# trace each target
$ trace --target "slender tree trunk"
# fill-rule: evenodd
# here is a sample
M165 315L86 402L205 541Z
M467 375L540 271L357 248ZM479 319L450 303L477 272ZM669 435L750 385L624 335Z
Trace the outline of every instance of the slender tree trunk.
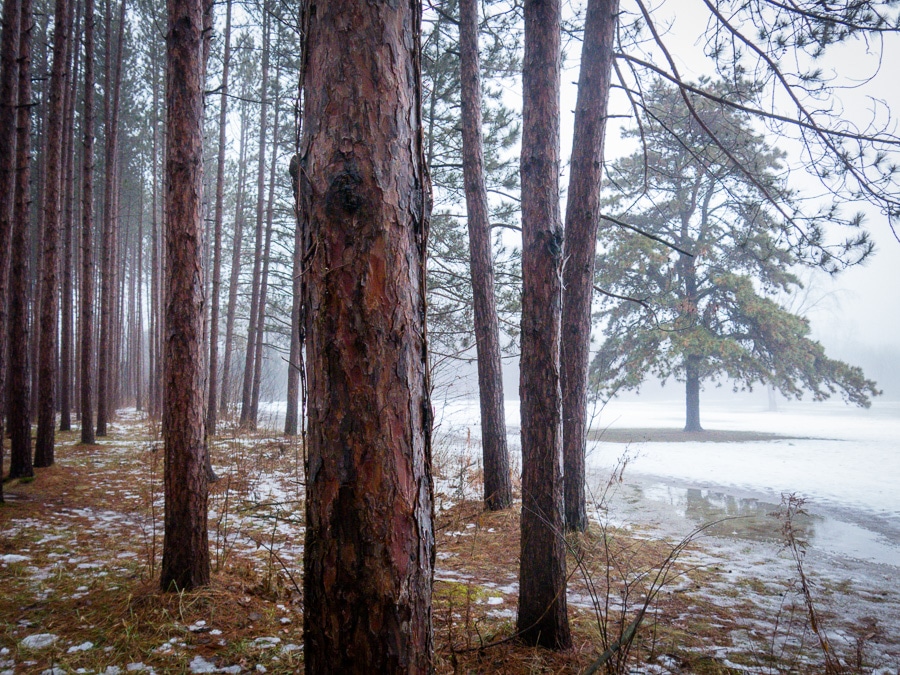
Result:
M110 23L107 19L107 62L105 69L106 91L105 95L106 143L105 159L102 264L101 269L100 336L98 355L97 435L105 437L110 416L110 405L113 397L110 365L116 365L116 349L117 331L115 331L116 255L117 222L116 217L116 191L119 99L121 80L121 59L124 36L125 0L121 0L117 41L114 50L109 46L113 39ZM112 2L107 2L107 17L112 12Z
M61 201L62 140L64 123L64 99L68 66L67 49L68 45L67 0L56 0L54 19L53 58L50 87L50 100L48 114L46 181L45 187L43 261L41 299L41 328L38 369L39 373L39 393L38 424L34 463L36 467L48 467L54 463L55 424L55 390L57 382L57 365L59 297L58 280Z
M265 240L263 254L263 266L260 282L260 295L256 325L257 329L254 362L250 423L253 428L257 426L262 374L262 369L269 268L274 215L275 184L279 130L279 101L277 91L274 98L273 138L266 217ZM280 69L276 68L276 84L279 79Z
M559 146L560 0L525 0L525 49L523 66L523 125L521 171L523 253L522 258L523 287L521 332L522 502L518 631L524 642L554 648L565 648L572 644L567 616L565 543L563 537L563 477L561 473L562 434L559 365L563 233L559 213Z
M587 422L587 384L591 328L591 311L597 236L600 219L600 188L604 162L604 148L614 40L619 0L588 0L575 118L565 229L561 350L561 377L564 437L565 514L567 531L584 531L588 523L585 494L585 457Z
M17 106L19 36L20 32L20 0L4 0L2 12L2 33L0 37L0 440L5 438L4 420L6 389L6 341L8 328L7 301L9 258L12 225L15 177ZM0 499L2 503L2 468L3 446L0 441Z
M73 326L73 239L74 163L74 110L77 91L78 67L78 52L75 28L80 16L80 3L70 2L68 22L70 38L73 42L70 86L66 89L64 147L64 178L63 186L64 194L63 275L61 309L62 309L60 342L60 378L59 382L60 412L60 431L71 431L72 356ZM78 4L77 19L75 8Z
M19 47L18 89L19 105L17 113L18 124L16 150L16 176L9 288L9 319L8 342L9 376L7 394L7 408L10 440L10 477L27 477L33 475L32 460L29 359L28 284L30 214L31 196L30 176L31 128L31 56L34 20L31 0L23 0L21 5Z
M93 315L94 293L93 210L94 126L94 0L85 0L84 53L84 78L83 147L82 226L81 231L82 263L80 309L80 380L81 444L95 444L93 416L93 388L92 384L93 366L93 340L94 324Z
M304 591L305 665L306 673L428 673L434 668L431 617L434 550L430 453L431 414L425 332L425 261L430 189L424 155L421 113L419 2L351 3L320 1L310 19L305 95L307 120L301 152L308 169L302 173L303 217L308 219L309 280L308 288L309 430Z
M213 437L216 432L218 407L217 391L218 383L218 363L219 317L221 286L221 257L224 204L225 160L228 90L231 49L230 40L232 8L232 0L226 0L226 20L224 38L224 47L219 116L219 131L214 221L212 281L209 337L210 350L209 361L207 420L207 434Z
M160 351L159 346L161 307L161 283L160 279L162 267L160 257L160 225L157 208L159 199L158 188L159 124L158 114L159 108L159 81L157 77L157 52L155 46L151 49L151 68L153 75L153 95L151 177L151 243L150 296L149 371L149 386L150 414L157 419L161 418L161 395L160 391L161 375Z
M259 303L264 231L265 165L268 88L268 74L270 51L270 22L268 16L268 3L263 1L262 78L260 92L261 103L260 110L260 128L258 150L255 249L252 281L251 282L251 299L242 388L242 399L240 417L240 424L255 426L252 417L252 389L257 330L256 325Z
M492 510L507 508L512 504L503 393L501 354L493 275L491 233L484 177L480 67L478 48L478 17L477 0L460 0L460 49L463 161L463 170L467 208L471 275L472 279L482 433L485 505Z
M238 178L234 232L232 244L232 255L228 302L226 310L226 324L220 404L220 414L226 415L231 401L231 377L234 331L237 302L237 296L241 264L242 239L244 222L244 201L245 191L244 187L246 158L246 146L247 128L246 107L242 107L241 120Z
M289 171L292 185L296 222L293 245L291 332L287 381L287 400L284 433L289 436L297 436L299 424L300 382L302 363L302 345L305 334L302 296L304 287L303 256L304 226L305 220L300 217L298 198L299 181L301 168L299 154L292 157Z
M137 411L142 411L144 406L143 389L143 296L144 270L143 247L144 231L143 227L144 215L144 188L142 183L140 195L141 195L138 220L137 269L135 273L137 277L136 288L137 297L136 301L135 350L135 405Z
M169 21L167 41L167 77L166 238L166 316L164 429L165 455L165 529L161 581L162 590L189 590L209 583L209 552L207 528L207 484L204 421L202 320L204 296L202 268L203 233L202 210L203 71L202 51L204 0L168 0Z

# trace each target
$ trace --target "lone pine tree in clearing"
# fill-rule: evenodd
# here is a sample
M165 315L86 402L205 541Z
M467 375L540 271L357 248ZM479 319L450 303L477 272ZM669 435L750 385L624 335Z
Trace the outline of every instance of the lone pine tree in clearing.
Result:
M638 387L648 374L664 381L672 376L686 383L686 431L701 431L699 408L700 383L722 375L744 388L759 383L773 386L787 396L800 397L805 389L820 401L839 391L846 401L868 407L870 397L879 394L873 381L866 379L861 369L827 357L821 344L811 339L808 321L787 311L776 301L777 294L796 290L801 284L791 269L805 260L836 272L836 264L822 226L838 219L832 209L802 220L797 195L787 187L782 170L783 153L769 146L750 124L746 115L726 105L697 99L691 112L676 89L657 81L645 103L647 111L641 130L646 150L616 162L610 171L609 212L646 233L616 227L608 229L600 241L605 250L598 265L597 284L606 294L601 311L607 336L593 363L593 375L602 393ZM865 234L856 233L837 247L840 252L861 261L872 249Z

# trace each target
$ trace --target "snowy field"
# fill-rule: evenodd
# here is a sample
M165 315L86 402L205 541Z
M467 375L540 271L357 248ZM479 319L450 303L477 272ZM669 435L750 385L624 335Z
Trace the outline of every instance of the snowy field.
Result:
M591 424L598 441L588 442L589 484L595 493L602 491L610 472L627 453L624 484L642 496L641 512L636 514L635 499L614 499L609 506L612 517L618 520L634 517L683 516L699 498L709 507L693 511L710 515L759 512L779 504L782 494L793 493L806 499L808 510L816 516L812 545L842 555L900 567L900 402L877 400L868 411L837 402L780 402L778 411L769 411L759 402L736 396L734 402L702 402L701 417L705 429L770 433L790 438L745 442L636 442L629 444L602 441L604 430L684 427L684 400L648 401L634 399L609 403ZM437 417L443 431L463 430L478 439L480 433L477 400L453 401L438 409ZM506 401L506 413L512 449L518 449L519 417L518 401ZM678 523L660 522L670 529Z

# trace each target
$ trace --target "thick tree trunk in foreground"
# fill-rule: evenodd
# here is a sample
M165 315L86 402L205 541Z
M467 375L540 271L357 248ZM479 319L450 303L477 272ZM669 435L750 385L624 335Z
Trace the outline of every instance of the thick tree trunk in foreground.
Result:
M207 502L208 492L204 430L203 361L202 176L203 65L202 59L203 0L168 0L169 22L167 40L167 147L166 170L168 189L166 193L166 336L164 373L165 527L161 582L162 590L192 589L209 583L209 552L207 526Z
M686 388L686 422L684 431L691 432L696 432L703 431L700 421L699 403L700 399L700 373L701 357L692 355L688 355L685 360Z
M15 150L16 140L18 65L17 60L19 48L20 20L20 0L4 0L2 14L2 30L0 46L0 299L0 354L0 440L5 436L4 418L6 395L6 368L7 308L6 303L10 245L12 226L15 177ZM2 502L2 468L3 446L0 442L0 502Z
M318 2L309 31L305 124L301 155L307 163L302 176L302 217L308 219L308 319L309 417L304 595L305 663L306 673L429 673L432 669L433 640L431 618L434 547L430 455L431 418L425 331L425 259L430 190L424 158L420 109L419 2L346 3Z
M604 143L613 56L614 32L617 24L618 0L588 0L575 116L565 228L561 354L561 381L563 412L563 441L566 529L572 531L585 531L588 522L585 495L585 455L587 424L587 384L591 330L591 311L597 234L600 220L600 190L604 159Z
M210 349L209 361L207 417L207 435L214 436L216 432L218 408L217 388L218 378L218 349L221 272L221 257L224 204L225 160L227 116L228 86L231 50L230 41L232 6L231 0L226 1L226 22L224 36L224 48L219 117L219 130L213 242L213 256L209 340Z
M64 94L67 80L68 56L67 0L56 0L54 20L53 59L51 74L47 132L44 218L41 290L41 322L38 369L39 377L39 401L37 419L38 423L34 463L36 467L48 467L54 463L55 424L55 392L57 381L57 362L59 307L59 253L61 210L62 156L64 116Z
M82 228L81 233L82 263L79 330L80 338L80 376L81 444L93 444L95 440L92 397L93 335L94 326L93 313L94 292L93 211L94 118L94 0L85 0L84 52L84 74L83 149Z
M525 0L525 49L523 66L523 126L521 168L522 216L522 264L523 286L521 336L522 497L519 609L517 629L524 642L562 649L572 644L567 616L565 543L563 537L563 477L561 473L562 432L559 363L563 232L559 212L559 146L560 0Z
M461 0L460 5L460 49L463 161L464 182L467 207L471 275L472 279L482 434L484 477L484 501L488 509L497 510L509 507L512 502L504 407L499 329L494 292L491 234L484 177L480 67L478 49L478 17L477 0Z

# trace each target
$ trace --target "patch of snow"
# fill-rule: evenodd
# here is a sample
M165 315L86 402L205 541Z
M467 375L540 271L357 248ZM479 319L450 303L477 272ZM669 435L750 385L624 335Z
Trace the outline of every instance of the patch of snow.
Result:
M103 672L102 670L102 675L121 675L122 669L118 666L112 665L107 667Z
M281 647L281 653L287 653L295 651L301 651L303 648L303 646L292 643L288 643Z
M43 670L41 675L66 675L66 671L64 669L57 667L51 667L53 668Z
M502 604L504 600L503 599L502 597L493 596L487 598L487 604L490 605L498 605Z
M281 639L277 637L260 637L253 640L252 644L257 647L264 648L270 648L280 643Z
M50 646L55 643L59 636L56 635L43 633L45 634L36 634L25 637L20 643L20 646L29 649L43 649Z
M198 654L189 664L190 672L193 673L216 673L218 670L216 666Z
M67 653L70 654L86 651L91 649L95 646L91 641L86 641L78 645L72 646L67 649Z
M17 563L26 561L30 559L30 557L21 555L13 554L6 554L1 556L0 557L0 562L5 564L10 563Z

